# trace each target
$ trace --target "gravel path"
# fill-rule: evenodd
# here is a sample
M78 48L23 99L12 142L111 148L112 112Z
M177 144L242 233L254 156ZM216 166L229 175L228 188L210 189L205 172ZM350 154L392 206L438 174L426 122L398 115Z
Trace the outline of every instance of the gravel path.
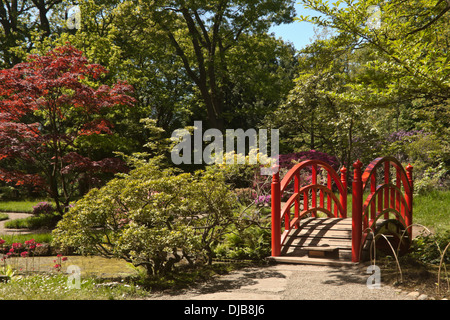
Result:
M369 289L366 284L370 275L365 273L366 267L362 266L340 267L285 264L279 264L260 268L249 268L234 272L228 275L222 276L206 284L200 285L196 288L170 294L155 295L155 299L168 300L415 300L418 296L413 296L389 286L383 284L381 277L381 287L377 289Z
M31 233L31 231L22 229L15 229L5 228L5 226L4 226L7 221L17 219L24 218L32 216L32 214L28 213L22 213L8 212L9 219L0 221L0 235L9 234L7 235L14 234L27 234Z

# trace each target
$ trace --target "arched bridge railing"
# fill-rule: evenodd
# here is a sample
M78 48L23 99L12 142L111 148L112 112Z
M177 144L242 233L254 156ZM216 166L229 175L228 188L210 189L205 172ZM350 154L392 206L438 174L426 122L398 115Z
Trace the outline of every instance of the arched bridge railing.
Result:
M357 263L360 259L361 246L371 229L375 231L376 223L379 218L389 219L391 214L407 229L411 237L411 228L407 228L412 224L412 201L413 193L412 166L408 165L405 170L399 161L392 157L381 157L372 161L362 174L362 163L358 160L353 164L354 174L352 188L352 261ZM369 194L363 202L363 195L364 193ZM391 168L393 168L393 174L391 174Z
M340 177L330 165L320 160L308 160L300 163L291 168L281 181L278 170L273 176L271 188L272 198L272 256L279 256L281 251L281 247L285 241L290 231L298 226L300 219L307 216L317 217L319 211L330 217L337 217L346 218L347 214L347 197L346 168L342 167ZM311 178L305 178L305 173L309 174L310 171ZM289 192L291 187L293 181L293 192ZM311 182L307 185L304 180L308 180ZM285 201L282 208L281 205L281 200ZM337 196L333 190L337 190Z

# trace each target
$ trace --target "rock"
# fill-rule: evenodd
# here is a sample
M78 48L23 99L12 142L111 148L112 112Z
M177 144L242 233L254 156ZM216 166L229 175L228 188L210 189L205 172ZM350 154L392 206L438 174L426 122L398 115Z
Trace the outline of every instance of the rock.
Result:
M418 300L427 300L428 298L429 297L425 294L422 294L418 296Z
M420 293L416 291L414 291L409 293L406 295L412 298L418 298L420 295Z

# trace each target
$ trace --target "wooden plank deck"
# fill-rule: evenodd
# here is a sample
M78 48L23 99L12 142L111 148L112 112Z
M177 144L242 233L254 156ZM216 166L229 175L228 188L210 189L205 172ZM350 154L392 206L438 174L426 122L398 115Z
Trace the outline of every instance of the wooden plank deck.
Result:
M270 257L269 259L276 262L285 263L311 264L326 265L342 265L355 264L351 261L352 249L352 218L306 218L301 220L298 228L290 231L286 240L281 249L281 255L278 257ZM398 226L390 220L378 219L376 225L376 231L384 234L386 239L392 243L393 236L390 232L398 232ZM366 242L362 249L362 255L367 254L372 236L369 234ZM383 239L378 245L377 249L383 248L390 253L390 249ZM405 240L410 240L406 235ZM397 249L397 244L393 246Z
M301 220L299 228L291 230L282 248L281 256L277 257L270 257L270 259L276 262L285 263L312 264L321 265L344 265L355 264L351 262L351 243L352 221L350 218L343 219L341 218L307 218Z

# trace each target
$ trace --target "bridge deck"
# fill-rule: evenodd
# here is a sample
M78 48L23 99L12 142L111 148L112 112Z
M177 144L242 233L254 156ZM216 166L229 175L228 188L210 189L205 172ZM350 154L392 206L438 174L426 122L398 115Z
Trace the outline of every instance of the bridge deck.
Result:
M296 263L331 265L339 265L352 264L351 259L351 244L352 222L351 218L306 218L301 220L299 228L291 230L281 250L281 256L277 257L271 257L271 259L277 262Z
M276 262L307 264L332 265L342 265L355 264L351 261L352 249L352 218L305 218L300 221L300 226L296 229L292 229L287 237L285 242L281 249L281 255L277 257L268 258ZM377 219L375 230L378 230L387 220L381 219ZM362 248L362 254L368 253L368 242ZM393 236L385 234L386 238L391 240ZM367 240L369 242L372 237L370 234ZM386 230L380 231L384 233Z

